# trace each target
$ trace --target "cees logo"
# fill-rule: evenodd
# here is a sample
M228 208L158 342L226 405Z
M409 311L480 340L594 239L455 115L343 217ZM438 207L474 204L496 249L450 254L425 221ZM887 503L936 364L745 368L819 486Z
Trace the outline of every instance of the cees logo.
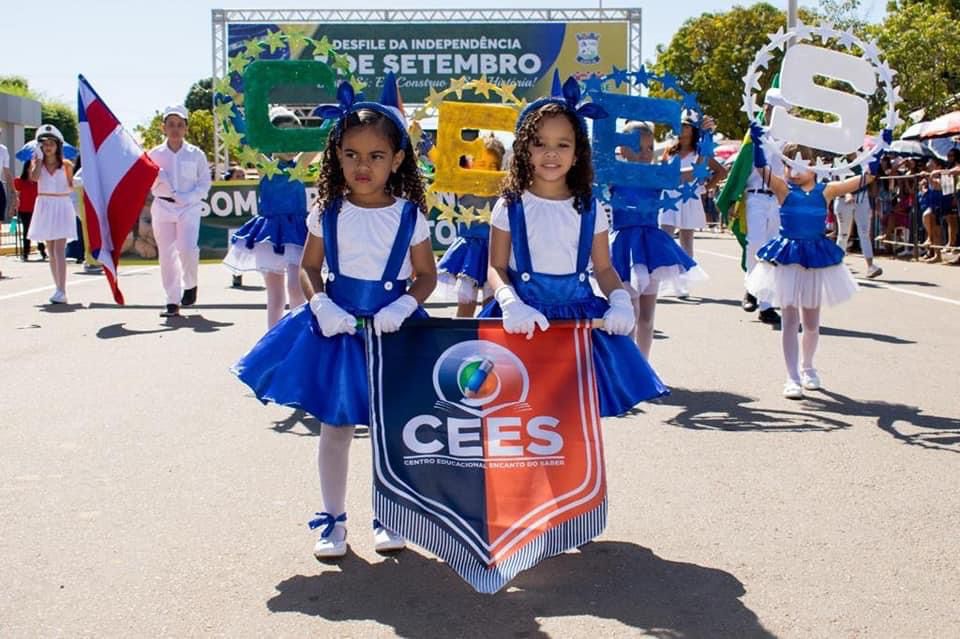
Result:
M447 455L460 458L489 459L557 455L563 448L563 438L556 430L560 420L550 416L536 416L528 418L505 414L507 408L516 413L532 411L526 402L530 385L528 373L520 359L502 345L480 340L472 340L459 343L448 349L438 359L433 370L433 385L438 399L434 407L447 415L445 421L432 414L419 415L412 418L403 426L402 437L407 449L418 456Z

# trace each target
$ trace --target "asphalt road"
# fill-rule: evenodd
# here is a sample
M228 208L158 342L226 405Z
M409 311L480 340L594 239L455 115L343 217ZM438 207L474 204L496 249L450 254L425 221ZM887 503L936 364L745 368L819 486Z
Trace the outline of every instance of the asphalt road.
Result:
M825 310L818 362L825 389L797 402L783 399L779 333L739 309L742 279L732 238L702 233L696 255L712 277L687 302L666 298L659 306L652 362L674 394L605 425L610 512L607 532L595 542L526 571L495 597L476 594L440 561L414 549L388 559L374 554L366 523L370 518L370 451L363 433L353 448L349 489L352 553L337 565L318 564L311 555L313 535L304 524L320 506L313 420L284 408L261 406L227 370L265 329L264 293L248 275L246 290L231 289L229 274L219 265L202 265L199 304L178 321L158 318L163 296L157 267L124 266L121 281L129 306L113 305L104 279L69 266L69 306L44 306L51 289L47 265L0 257L0 425L0 637L605 637L960 637L960 268L882 260L884 278L866 283L852 303ZM849 264L863 274L863 260L852 255ZM449 305L430 310L451 315Z

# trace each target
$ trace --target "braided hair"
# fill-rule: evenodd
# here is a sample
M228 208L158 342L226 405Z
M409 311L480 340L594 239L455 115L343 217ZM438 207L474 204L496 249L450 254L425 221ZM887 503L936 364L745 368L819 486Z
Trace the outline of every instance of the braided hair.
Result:
M513 146L513 153L508 173L503 185L503 196L510 202L519 201L522 195L533 183L534 173L529 148L537 138L539 127L545 119L553 117L565 117L570 123L575 135L575 162L566 176L566 183L574 198L574 206L581 214L591 208L593 199L593 170L589 140L577 117L561 104L547 103L527 116L517 131Z
M386 192L414 203L422 214L426 215L426 201L422 175L419 168L414 150L408 141L404 147L401 133L390 119L382 114L371 109L362 109L351 113L334 128L329 137L327 146L323 153L321 173L318 179L319 201L321 210L325 210L335 201L343 197L349 191L337 153L342 144L345 132L358 127L372 127L389 140L391 148L395 153L401 150L405 151L404 159L396 172L392 173L385 187Z

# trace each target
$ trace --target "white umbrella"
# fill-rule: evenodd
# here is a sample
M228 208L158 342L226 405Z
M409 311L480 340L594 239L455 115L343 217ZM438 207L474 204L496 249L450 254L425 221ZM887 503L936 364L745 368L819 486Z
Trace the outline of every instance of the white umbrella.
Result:
M904 140L917 140L922 138L925 130L928 126L930 122L919 122L910 126L900 138Z

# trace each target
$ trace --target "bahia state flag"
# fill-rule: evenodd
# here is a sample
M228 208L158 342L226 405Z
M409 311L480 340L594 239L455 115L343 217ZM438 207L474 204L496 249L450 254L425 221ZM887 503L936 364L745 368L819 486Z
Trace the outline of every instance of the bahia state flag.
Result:
M478 592L495 593L522 571L553 555L588 542L605 530L607 509L605 475L597 391L594 373L590 322L552 322L550 330L529 341L522 335L506 335L500 321L435 319L409 322L402 332L378 336L367 330L368 371L370 376L375 515L383 524L444 560Z
M124 241L136 223L149 191L157 176L159 169L140 147L84 77L79 75L78 112L84 199L84 220L88 236L90 252L102 265L115 301L122 306L124 299L117 282L120 253Z

